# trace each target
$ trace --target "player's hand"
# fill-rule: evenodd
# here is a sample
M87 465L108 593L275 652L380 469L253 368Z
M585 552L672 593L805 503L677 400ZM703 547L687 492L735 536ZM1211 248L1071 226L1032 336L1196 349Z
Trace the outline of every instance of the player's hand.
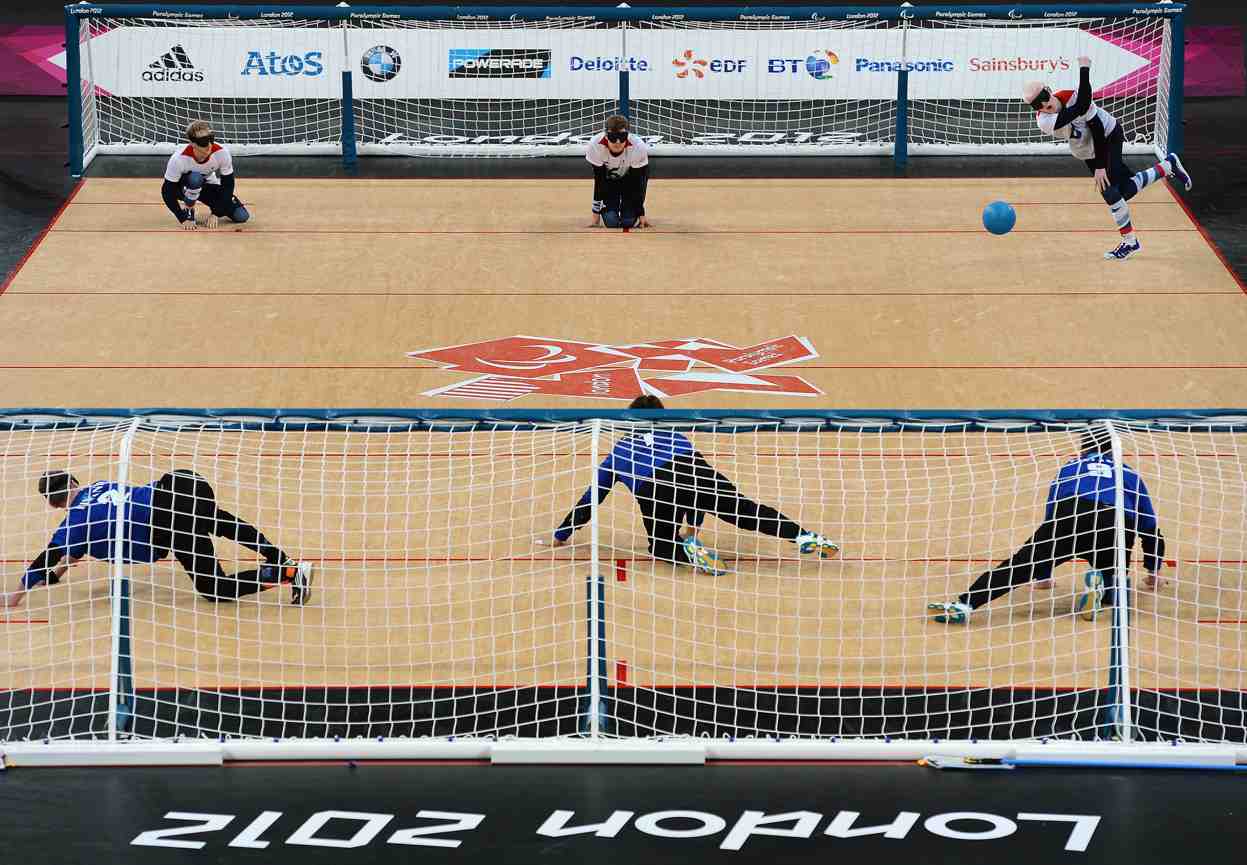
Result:
M638 229L642 229L651 227L651 224L644 215L643 215L638 218L634 228Z
M214 229L218 227L220 223L220 220L218 216L210 213L205 220L205 227L209 229Z
M601 223L601 217L599 213L593 213L591 220L587 227L593 228L600 227Z
M17 590L18 591L6 592L0 595L0 604L5 609L9 609L17 607L21 602L25 594L25 591Z
M192 231L197 229L197 224L192 214L191 217L181 222L179 227L185 231Z
M553 537L550 545L553 547L562 547L568 545L570 542L570 538L560 540L558 537Z
M1076 59L1080 67L1091 67L1091 59L1087 56L1080 56Z
M1109 184L1106 170L1102 168L1095 170L1094 177L1095 183L1098 191L1103 192L1108 188Z

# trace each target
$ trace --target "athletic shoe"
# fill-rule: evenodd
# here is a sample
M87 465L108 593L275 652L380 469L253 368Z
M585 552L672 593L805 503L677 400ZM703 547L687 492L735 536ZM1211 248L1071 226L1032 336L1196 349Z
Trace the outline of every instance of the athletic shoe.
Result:
M1086 572L1084 576L1085 590L1076 597L1073 610L1085 621L1094 621L1103 605L1105 591L1102 571L1092 569Z
M1119 244L1115 250L1109 251L1103 255L1106 260L1112 260L1123 261L1135 254L1141 252L1141 245L1136 238L1133 242L1123 241Z
M682 544L685 553L690 563L695 569L709 574L713 576L720 576L727 573L716 553L704 545L694 536L689 536Z
M1179 157L1176 153L1170 152L1167 157L1167 160L1173 168L1173 176L1177 178L1183 185L1186 191L1190 191L1193 187L1193 182L1190 176L1186 171Z
M834 558L841 552L838 544L814 532L804 532L794 539L801 554L807 554L817 551L822 559Z
M966 624L972 611L970 606L959 601L952 602L928 603L928 610L933 612L933 620L938 623L945 624Z
M292 590L291 603L297 605L304 605L311 599L311 585L314 573L314 565L310 562L298 562L295 568L295 572L292 584Z

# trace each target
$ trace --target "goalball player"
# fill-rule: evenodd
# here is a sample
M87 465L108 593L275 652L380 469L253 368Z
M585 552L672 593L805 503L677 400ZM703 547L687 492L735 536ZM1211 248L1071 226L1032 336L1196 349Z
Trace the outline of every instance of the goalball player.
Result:
M980 575L971 587L954 601L927 604L936 622L947 624L966 624L972 612L1024 583L1048 580L1054 568L1076 557L1089 562L1092 568L1084 576L1084 589L1075 605L1084 619L1093 620L1101 608L1115 603L1116 533L1116 465L1111 452L1109 432L1099 428L1083 431L1080 455L1062 466L1049 488L1042 524L1012 557ZM1128 570L1136 534L1142 542L1148 589L1156 587L1156 576L1164 559L1165 544L1146 485L1130 466L1121 464L1124 492L1126 566Z
M69 511L44 550L27 568L19 589L3 594L3 607L17 607L26 593L42 583L57 584L69 566L86 555L107 561L115 556L116 506L124 507L125 540L122 554L126 563L149 563L164 558L170 551L192 579L199 594L212 602L233 601L285 582L292 585L292 604L303 605L311 598L312 563L294 561L251 525L218 506L211 486L200 476L188 470L176 470L145 486L132 486L100 481L82 489L75 477L62 469L43 473L37 487L51 507ZM257 569L226 575L215 555L212 536L224 537L259 553L266 562Z
M1096 187L1107 204L1122 237L1118 246L1104 255L1105 259L1122 261L1139 252L1141 247L1133 228L1127 202L1145 187L1164 177L1173 176L1189 190L1194 186L1178 155L1172 152L1162 161L1145 170L1133 174L1122 159L1124 132L1121 124L1115 117L1093 102L1090 80L1090 58L1078 57L1080 79L1077 93L1067 90L1054 92L1042 82L1032 81L1024 85L1022 100L1037 112L1036 121L1043 132L1068 141L1072 156L1084 161L1094 177Z
M235 182L232 158L227 148L214 141L214 133L207 121L197 120L189 124L186 131L188 145L174 153L168 161L161 192L165 204L185 230L196 230L195 205L201 201L210 211L204 223L207 228L217 228L221 216L239 224L247 222L251 214L234 194Z
M613 115L606 120L604 134L591 143L586 154L586 160L594 167L594 186L591 228L603 224L611 228L645 228L650 226L644 208L648 179L648 148L642 139L629 133L629 120L621 115Z
M600 504L617 481L631 490L641 510L652 556L656 559L692 564L696 570L717 576L726 573L716 553L702 544L696 536L707 512L742 529L791 540L802 554L817 552L823 559L838 555L839 545L815 532L805 530L775 508L746 499L728 479L713 468L683 434L659 429L622 438L597 469L596 483L589 487L555 532L553 546L566 546L573 532L590 520L594 491ZM661 401L655 396L640 396L631 403L629 409L663 409Z

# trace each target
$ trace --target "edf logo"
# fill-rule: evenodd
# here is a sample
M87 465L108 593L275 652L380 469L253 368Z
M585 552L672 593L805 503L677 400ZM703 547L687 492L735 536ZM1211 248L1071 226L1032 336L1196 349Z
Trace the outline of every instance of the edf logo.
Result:
M692 78L699 79L704 78L707 72L716 73L743 73L748 67L748 58L721 58L707 59L699 57L692 49L683 52L672 61L676 77L682 79Z
M316 77L323 73L322 51L309 51L302 55L292 54L283 56L272 50L266 53L259 51L249 51L241 74L246 77L254 73L261 76L276 75Z

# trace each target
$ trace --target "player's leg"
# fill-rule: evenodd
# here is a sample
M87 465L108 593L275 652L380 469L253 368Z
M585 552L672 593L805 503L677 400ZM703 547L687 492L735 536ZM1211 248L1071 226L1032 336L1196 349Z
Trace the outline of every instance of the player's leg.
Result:
M1115 604L1116 544L1115 510L1109 506L1096 506L1092 503L1079 500L1086 504L1079 516L1075 555L1088 563L1090 567L1081 577L1081 584L1075 600L1075 611L1085 620L1094 621L1102 608ZM1127 530L1126 570L1129 571L1130 549L1133 545L1133 533Z
M1141 245L1134 231L1128 201L1135 196L1141 187L1136 184L1135 179L1123 160L1124 135L1120 123L1107 138L1107 145L1109 150L1106 167L1108 186L1100 193L1108 207L1121 236L1121 240L1116 248L1105 253L1104 259L1122 261L1141 251Z
M708 464L700 454L694 454L691 469L697 494L694 507L699 511L712 514L742 529L785 539L796 543L801 553L818 552L822 558L834 557L839 551L839 545L817 533L805 530L793 520L772 506L756 502L742 495L732 482Z
M179 198L189 206L189 211L193 220L195 213L194 207L200 202L205 183L204 176L199 172L192 171L183 173L179 183Z
M240 200L235 196L226 197L223 187L219 184L205 184L202 191L201 200L210 208L213 215L230 219L236 223L243 223L249 220L249 213Z
M1047 579L1055 567L1071 558L1075 549L1077 534L1076 499L1059 502L1052 519L1044 521L1024 544L1008 559L980 575L971 586L954 601L927 604L936 622L948 624L961 624L966 622L972 612L1025 583Z
M653 480L638 484L634 495L641 510L651 555L656 559L680 563L685 561L680 549L681 540L678 535L679 524L677 518L675 501L676 493L670 481L669 472L658 471Z
M303 604L310 599L311 563L296 562L278 548L253 526L217 506L213 489L206 479L189 470L177 470L163 476L157 483L157 491L166 491L159 499L168 502L171 518L172 550L186 568L195 580L200 593L218 599L232 599L283 583L292 584L292 603ZM221 569L211 540L212 536L225 537L259 553L266 561L259 569L226 576ZM231 580L239 585L232 587L223 582ZM153 495L153 509L157 497Z
M603 224L609 228L622 228L621 213L623 202L621 183L613 180L607 183L607 192L604 201L604 209L601 215Z

